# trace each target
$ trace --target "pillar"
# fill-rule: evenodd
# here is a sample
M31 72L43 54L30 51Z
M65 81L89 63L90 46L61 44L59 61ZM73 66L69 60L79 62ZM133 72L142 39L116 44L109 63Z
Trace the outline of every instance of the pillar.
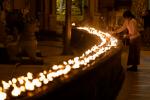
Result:
M90 16L93 18L92 27L99 28L99 16L96 15L98 14L96 14L98 9L96 8L98 7L97 4L97 0L89 0L88 4L90 9L89 12L90 12Z
M49 3L50 0L44 0L44 28L45 30L49 30L49 5L50 1Z
M50 0L50 4L49 9L50 9L49 20L49 29L50 31L54 31L55 33L56 29L56 17L57 19L56 11L56 0Z
M95 0L89 0L89 2L90 14L93 18L94 16L94 12L95 14L94 8L96 7L94 6L95 2L94 4Z
M65 29L64 34L64 45L63 54L67 55L72 54L71 47L70 48L71 44L70 46L71 40L71 26L72 28L71 21L71 10L72 0L67 0L66 5L66 9L65 20L65 24L64 31Z

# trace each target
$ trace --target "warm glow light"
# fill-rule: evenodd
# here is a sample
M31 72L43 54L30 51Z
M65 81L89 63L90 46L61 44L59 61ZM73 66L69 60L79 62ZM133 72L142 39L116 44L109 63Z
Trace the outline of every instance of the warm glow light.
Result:
M24 92L26 91L26 88L23 86L21 86L20 89L23 93Z
M28 79L32 80L33 78L33 74L29 72L27 74Z
M21 93L21 91L18 87L14 86L14 88L11 93L12 93L12 96L16 97L20 95Z
M105 54L106 52L111 50L113 48L111 47L116 48L118 44L117 45L118 41L115 37L112 36L108 33L96 30L96 29L88 27L77 27L77 29L82 30L86 30L89 34L93 34L97 36L98 36L101 41L101 43L97 45L95 45L84 52L81 56L77 57L72 58L74 59L70 59L67 61L63 61L63 63L62 64L50 66L50 69L48 70L44 70L43 72L37 73L39 74L35 77L32 73L28 72L27 75L28 76L23 76L9 80L8 82L4 81L2 81L2 85L0 88L0 100L4 100L8 98L7 95L11 95L6 93L8 92L6 91L10 91L10 92L13 97L17 97L21 95L23 91L24 92L29 91L34 91L35 89L47 84L50 82L55 80L55 78L60 78L60 76L66 78L68 78L70 72L71 74L72 70L79 69L84 70L89 67L91 62L95 60L96 60L96 58L100 57L101 54ZM13 90L12 90L8 88L13 87ZM72 23L73 26L75 26L75 23Z
M10 81L8 81L9 85L12 85L12 81L8 80Z
M44 79L43 82L44 84L48 84L49 80L48 79Z
M32 83L34 85L37 87L41 87L42 84L39 79L34 79Z
M49 81L53 81L53 78L51 73L50 72L47 76L47 77Z
M75 26L77 24L73 23L72 22L72 26Z
M7 98L7 94L3 92L0 91L0 100L5 100Z
M12 82L14 85L17 81L17 79L15 78L14 79L13 77Z
M18 78L18 80L21 85L24 84L24 80L22 78Z
M42 72L45 74L47 74L47 71L45 70Z
M62 63L65 65L67 65L67 62L65 61Z
M10 84L4 81L2 81L3 87L5 90L9 89L10 85Z
M58 70L58 66L57 65L53 65L52 69L54 70Z
M33 91L34 89L35 88L33 83L29 81L26 81L25 86L26 90Z

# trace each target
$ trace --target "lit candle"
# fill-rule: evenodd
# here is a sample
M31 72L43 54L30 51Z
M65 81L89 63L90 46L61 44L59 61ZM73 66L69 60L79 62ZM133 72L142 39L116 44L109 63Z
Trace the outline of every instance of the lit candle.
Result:
M70 64L69 66L68 64L64 70L63 69L63 74L68 74L66 73L70 72L71 68Z
M43 82L45 85L48 84L49 80L48 79L44 79Z
M22 78L18 78L18 80L21 85L24 84L24 80Z
M25 86L26 90L33 91L35 88L33 83L29 81L26 81Z
M47 74L47 71L45 70L44 69L43 74Z
M26 90L25 86L21 86L20 89L22 92L25 92Z
M10 84L4 81L2 81L3 88L6 90L9 89L10 85Z
M39 79L41 81L43 81L45 79L45 75L41 75Z
M16 78L13 78L12 81L13 84L16 84L17 80Z
M33 74L29 72L27 74L28 79L32 80L33 78Z
M5 100L7 98L7 94L1 91L0 92L0 100Z
M74 63L74 61L70 59L69 61L68 59L68 64L70 64L70 65Z
M77 63L73 65L72 68L75 69L79 68L80 67L79 63Z
M36 86L37 87L41 87L42 85L42 84L39 79L34 79L32 82L32 84Z
M65 61L62 63L65 65L67 65L67 62Z
M72 26L75 26L77 24L73 23L72 22Z
M54 70L58 70L58 66L57 65L53 65L52 68Z
M53 78L51 73L50 73L46 75L48 76L47 77L49 81L53 81Z
M65 67L62 65L58 65L59 70L60 69L63 69Z
M112 48L110 47L117 47L118 40L114 37L113 37L108 33L104 33L106 32L99 31L93 28L87 27L78 27L78 29L82 29L85 30L91 34L97 35L101 41L101 42L99 45L95 45L90 49L84 52L81 56L70 59L66 62L66 61L62 62L64 63L59 65L54 65L51 67L53 68L48 71L44 70L44 71L38 74L38 78L37 79L33 79L33 74L29 72L27 73L27 77L23 76L20 77L16 79L17 78L13 78L13 79L8 81L8 83L4 81L2 81L2 87L0 87L0 100L2 99L3 100L7 98L7 94L5 92L11 87L9 86L13 86L14 88L11 93L13 94L11 95L16 97L20 95L22 91L23 92L25 92L27 90L32 91L35 89L35 85L37 87L41 87L43 81L43 84L48 84L49 82L54 80L54 78L61 76L61 75L69 77L69 74L68 74L72 69L76 69L81 67L81 65L87 65L82 68L85 69L85 67L89 66L91 64L88 64L89 62L94 60L102 54L106 52ZM21 87L17 87L17 85L16 85L19 81L20 84L18 85ZM72 24L75 25L75 23Z
M16 97L20 95L21 94L21 90L15 85L13 85L14 88L11 93L12 95L12 96Z

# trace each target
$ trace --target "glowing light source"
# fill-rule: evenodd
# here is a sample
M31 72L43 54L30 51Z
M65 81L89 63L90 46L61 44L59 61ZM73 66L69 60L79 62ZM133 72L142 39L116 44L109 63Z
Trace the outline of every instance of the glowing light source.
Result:
M113 47L117 47L118 40L114 37L112 36L108 33L102 32L90 27L77 27L77 29L82 30L86 30L89 34L93 34L99 37L100 40L101 38L101 42L99 45L95 45L90 49L89 49L82 54L82 55L78 57L74 57L73 59L69 59L68 61L63 61L63 64L55 65L52 66L48 71L44 70L44 71L39 73L37 76L38 77L34 77L32 73L28 72L27 75L28 76L23 76L16 78L12 78L14 79L7 81L9 82L3 81L2 82L2 87L0 87L0 100L4 100L7 99L7 93L8 89L10 91L12 96L17 97L21 95L23 91L24 92L29 91L33 91L37 88L42 87L40 86L46 85L50 82L55 80L55 78L60 78L60 76L65 77L63 78L68 78L69 73L73 70L81 68L81 70L83 70L87 68L85 67L89 67L89 63L93 61L102 54L107 52L108 51ZM8 88L13 87L13 90L12 90ZM75 26L75 23L71 24Z
M0 100L5 100L7 98L7 94L1 91L0 92Z

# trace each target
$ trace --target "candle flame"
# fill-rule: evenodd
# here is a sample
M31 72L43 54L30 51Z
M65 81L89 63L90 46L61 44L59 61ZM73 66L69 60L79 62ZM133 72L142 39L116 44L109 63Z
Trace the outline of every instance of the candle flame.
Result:
M69 78L69 73L73 70L81 68L81 70L85 70L86 68L90 66L90 62L94 61L97 58L102 54L107 52L107 51L111 50L112 47L116 48L118 44L117 45L118 41L115 37L112 36L108 33L96 30L95 28L87 27L77 27L77 29L81 30L85 30L90 34L92 34L98 36L101 41L101 43L97 45L95 45L90 49L86 50L82 55L78 57L74 57L73 59L69 59L68 61L63 61L63 64L55 65L51 66L49 70L44 70L44 71L39 73L37 77L34 78L32 73L30 72L27 73L27 76L23 76L16 78L12 78L14 79L7 81L9 82L3 81L2 82L2 87L0 87L0 100L4 100L7 99L7 93L5 93L12 85L13 89L11 92L10 92L12 96L16 97L20 95L21 95L22 92L29 91L33 91L37 88L42 86L43 84L45 85L52 81L56 78L60 78L60 76L64 77L65 78ZM75 23L72 23L73 26L75 26ZM16 87L19 86L21 87Z

